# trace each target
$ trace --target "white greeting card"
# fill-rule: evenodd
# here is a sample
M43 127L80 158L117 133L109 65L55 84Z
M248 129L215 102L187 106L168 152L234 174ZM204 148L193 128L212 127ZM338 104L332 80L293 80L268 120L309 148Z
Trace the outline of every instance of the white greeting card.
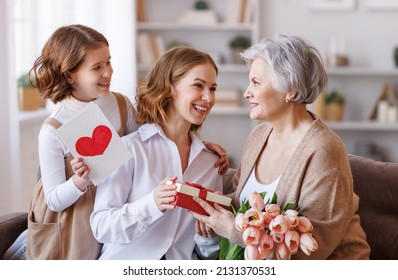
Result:
M70 151L74 158L83 158L90 168L90 179L96 185L99 183L133 156L121 139L109 121L96 103L90 103L84 110L71 120L57 129L57 134Z

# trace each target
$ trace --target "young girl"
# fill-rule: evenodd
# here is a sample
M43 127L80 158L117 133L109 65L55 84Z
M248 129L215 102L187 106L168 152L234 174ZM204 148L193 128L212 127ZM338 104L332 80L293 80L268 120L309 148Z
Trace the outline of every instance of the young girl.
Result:
M135 110L127 97L109 92L113 72L108 41L103 35L89 27L78 25L68 25L60 28L54 32L45 45L40 56L35 62L31 70L32 84L38 88L44 98L50 99L56 106L50 117L43 125L39 134L39 156L41 172L42 187L34 192L43 195L48 208L42 214L31 210L36 207L45 208L40 202L33 199L29 215L27 241L27 255L29 259L97 259L100 253L101 245L94 238L89 225L89 216L92 210L96 189L92 184L89 177L90 169L81 158L64 161L69 154L68 150L55 133L56 128L70 120L91 102L95 102L101 109L115 129L121 136L136 131L138 126L135 120ZM224 149L214 144L209 144L214 150L220 152L220 159L217 163L218 171L225 172L228 168L228 162ZM60 218L58 222L53 221L54 213L72 213L67 220ZM69 178L67 171L70 167L73 172Z
M32 84L38 88L44 98L49 99L56 104L56 109L50 114L50 120L44 123L39 134L39 157L44 198L49 212L75 211L73 219L64 222L60 221L58 226L54 227L54 221L48 221L48 217L38 217L38 213L33 211L29 212L27 252L28 259L98 259L101 245L93 237L88 222L95 194L95 187L90 183L89 174L89 168L81 158L71 160L70 164L74 174L69 179L66 173L69 163L64 160L70 152L55 134L56 128L70 120L91 102L95 102L101 109L115 129L122 135L135 131L138 127L135 121L133 107L128 98L124 96L120 99L109 91L113 72L108 41L103 35L88 27L80 25L71 25L62 27L55 31L44 46L41 56L36 60L31 70ZM59 238L57 246L61 249L51 248L50 242L41 245L38 236L47 236L52 238ZM123 107L119 106L119 102L125 105L126 116L124 121L120 116L119 112ZM36 205L34 199L31 205Z
M222 177L212 166L218 160L216 155L210 152L193 132L200 128L215 102L217 67L209 55L188 47L180 47L169 50L157 62L145 81L137 90L137 122L142 125L136 132L122 138L132 153L132 159L118 169L107 179L98 185L94 209L90 219L92 229L98 241L104 244L100 259L192 259L217 257L219 237L212 237L212 232L207 232L204 225L197 225L207 237L195 236L195 220L185 209L169 204L174 200L176 193L175 186L166 185L167 180L197 183L217 191L222 191Z

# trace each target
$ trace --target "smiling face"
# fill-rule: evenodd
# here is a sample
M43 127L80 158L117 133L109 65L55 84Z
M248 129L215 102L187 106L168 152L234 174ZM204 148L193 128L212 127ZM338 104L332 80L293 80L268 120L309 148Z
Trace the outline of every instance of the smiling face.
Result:
M269 72L268 72L266 63L262 58L258 58L253 61L249 75L250 84L246 90L244 96L250 102L250 118L254 120L264 120L271 121L281 116L288 106L285 99L286 95L277 91L273 88Z
M185 122L190 126L192 124L198 125L202 124L206 117L209 113L215 102L215 94L217 86L216 81L217 73L213 66L208 63L195 66L190 70L180 79L172 85L171 93L172 99L172 103L168 110L167 115L170 120L175 119L173 120L179 119Z
M110 60L111 56L110 55L109 47L104 44L100 48L88 50L84 58L83 63L79 66L77 70L70 74L67 81L72 85L73 91L72 93L74 97L82 101L92 101L105 95L109 94L110 84L113 72Z

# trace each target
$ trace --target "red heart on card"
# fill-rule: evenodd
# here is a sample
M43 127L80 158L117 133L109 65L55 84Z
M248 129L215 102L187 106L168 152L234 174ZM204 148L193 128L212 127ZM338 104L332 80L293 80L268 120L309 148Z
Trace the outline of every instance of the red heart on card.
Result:
M108 146L112 137L112 132L107 126L103 125L99 125L94 129L92 134L92 138L88 137L82 137L77 140L75 144L76 151L83 156L93 156L102 155Z

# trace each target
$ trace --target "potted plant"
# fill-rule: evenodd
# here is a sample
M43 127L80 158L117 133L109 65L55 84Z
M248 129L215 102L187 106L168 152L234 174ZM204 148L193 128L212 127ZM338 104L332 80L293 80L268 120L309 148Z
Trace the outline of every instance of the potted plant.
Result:
M207 2L202 0L198 0L200 1L196 1L194 5L194 8L197 10L205 10L209 9L209 6Z
M45 100L40 96L38 91L37 88L32 87L29 80L29 75L26 73L20 76L17 81L18 90L19 104L19 108L21 111L25 111L36 110L40 108L45 107Z
M332 121L341 121L343 118L344 112L345 98L343 94L338 90L334 90L325 96L326 112L326 119Z
M234 63L239 64L245 62L241 59L240 54L241 52L250 47L251 43L251 41L249 38L242 36L239 35L235 37L230 41L229 45L232 51L233 64Z

